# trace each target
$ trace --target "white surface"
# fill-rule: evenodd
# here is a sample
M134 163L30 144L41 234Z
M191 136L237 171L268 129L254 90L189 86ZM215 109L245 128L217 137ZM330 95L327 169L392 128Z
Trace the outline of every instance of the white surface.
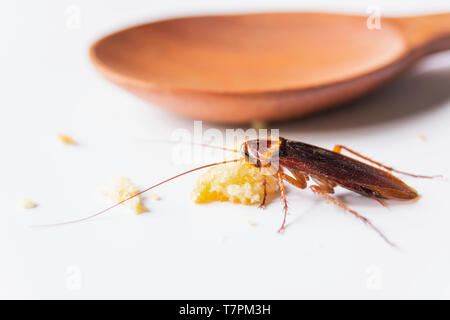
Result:
M175 128L192 128L192 122L151 107L100 78L93 70L87 58L88 45L101 35L134 23L175 15L223 12L301 9L354 12L364 14L368 5L378 5L385 14L405 14L450 11L449 1L350 1L346 2L320 1L110 1L35 1L2 3L0 12L2 48L0 55L2 114L0 118L1 160L0 178L0 297L7 298L374 298L450 298L450 202L448 181L404 179L421 193L422 199L412 204L390 204L389 211L373 201L342 191L338 192L349 205L367 216L402 248L401 252L391 249L373 232L351 216L307 191L290 190L288 197L290 210L288 231L282 235L275 233L281 221L281 204L276 200L263 212L256 208L228 204L194 205L188 197L198 174L185 177L157 189L162 201L147 201L151 213L137 216L122 206L92 221L58 228L30 229L30 225L63 221L84 216L111 204L95 191L112 176L122 173L144 187L189 168L171 165L171 146L144 142L138 138L168 138ZM425 174L441 173L449 177L450 51L430 57L388 87L347 107L306 119L278 125L283 136L331 148L336 143L344 144L400 169ZM81 9L81 29L66 28L67 9L72 3ZM68 133L81 143L76 147L61 146L56 139L57 132ZM25 211L16 209L16 204L23 195L39 203L38 208ZM426 134L426 142L417 138L420 133ZM257 226L249 227L248 220L256 221Z

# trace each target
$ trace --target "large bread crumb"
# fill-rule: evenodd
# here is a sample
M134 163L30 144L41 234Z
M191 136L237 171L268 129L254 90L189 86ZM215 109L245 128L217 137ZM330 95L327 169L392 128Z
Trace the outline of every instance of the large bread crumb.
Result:
M132 182L129 178L125 177L117 177L111 181L109 185L105 190L105 194L112 200L116 202L120 202L125 200L139 192L139 188L135 185ZM142 197L137 196L123 203L125 205L132 209L136 214L138 214L149 211L142 203Z
M192 193L192 199L197 203L203 203L215 201L225 201L250 205L261 203L264 191L263 182L263 175L259 169L248 163L237 162L233 163L220 165L211 168L200 177ZM267 175L266 182L267 194L275 193L278 189L278 185L275 177Z

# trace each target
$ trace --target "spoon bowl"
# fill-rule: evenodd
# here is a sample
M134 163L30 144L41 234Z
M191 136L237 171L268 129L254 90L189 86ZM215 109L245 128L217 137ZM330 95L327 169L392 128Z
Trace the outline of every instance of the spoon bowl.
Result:
M137 26L105 36L91 46L90 55L95 66L106 78L129 91L157 105L191 118L226 123L239 123L261 120L269 121L297 117L346 102L380 86L429 53L450 48L450 14L402 18L382 18L380 30L369 28L367 17L320 13L267 13L253 14L188 17L164 20Z

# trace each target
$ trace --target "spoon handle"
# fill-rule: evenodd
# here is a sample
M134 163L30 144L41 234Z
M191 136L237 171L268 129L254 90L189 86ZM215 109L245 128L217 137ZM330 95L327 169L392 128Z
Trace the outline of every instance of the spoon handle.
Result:
M442 13L444 14L439 14L423 16L396 18L392 18L391 21L398 25L404 33L407 43L411 49L424 49L423 54L429 54L434 52L446 50L450 49L450 13Z

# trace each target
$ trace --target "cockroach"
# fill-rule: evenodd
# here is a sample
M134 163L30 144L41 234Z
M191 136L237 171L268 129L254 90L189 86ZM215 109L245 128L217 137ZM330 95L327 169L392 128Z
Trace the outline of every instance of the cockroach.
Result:
M390 245L395 246L370 220L351 209L347 205L332 197L335 188L339 186L375 200L384 205L383 199L410 200L418 198L418 192L389 172L393 172L418 178L433 178L438 176L430 176L418 175L396 170L371 159L353 150L342 145L336 145L332 151L302 142L280 138L275 138L246 140L241 146L240 152L244 158L218 162L191 169L151 186L128 198L92 215L81 219L46 226L53 226L79 222L98 216L123 203L158 186L192 172L217 165L237 162L243 160L257 167L272 170L272 174L278 179L283 205L283 220L279 232L285 230L288 208L286 198L285 181L300 189L305 189L311 177L313 184L309 187L312 191L328 200L350 213L370 227ZM342 154L342 149L379 167L378 168ZM266 204L266 189L265 178L263 178L264 193L260 208ZM229 151L239 152L240 151L213 146L209 146ZM289 171L291 175L286 174L285 170Z

